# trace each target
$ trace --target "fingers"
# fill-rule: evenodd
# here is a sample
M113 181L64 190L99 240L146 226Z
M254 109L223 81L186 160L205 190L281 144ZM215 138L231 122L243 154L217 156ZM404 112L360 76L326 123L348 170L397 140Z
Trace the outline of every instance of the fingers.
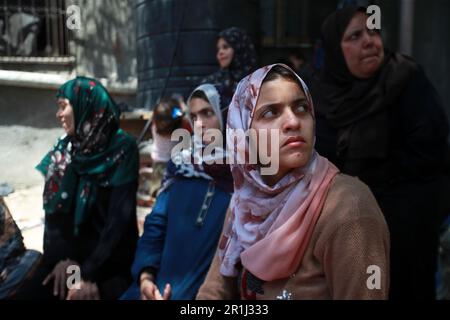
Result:
M55 296L59 296L60 300L65 298L64 293L65 295L65 270L61 264L61 262L56 265L51 273L45 279L44 278L43 285L47 285L52 279L53 281L53 295Z
M99 300L99 297L97 287L94 283L89 283L88 290L88 300Z
M145 291L146 291L146 287L142 285L141 284L140 290L141 300L148 300L147 295Z
M93 284L93 300L100 300L100 296L98 288L96 284Z
M52 271L44 280L42 283L43 286L45 286L53 279L54 275L54 274Z
M141 283L141 299L144 300L156 300L156 291L158 290L155 284L149 279L144 279Z
M96 286L93 292L93 300L100 300L100 295L98 290Z
M144 283L141 287L141 299L144 300L169 300L171 296L171 288L170 284L166 284L164 291L162 296L157 286L152 282L149 281Z
M82 298L84 300L91 300L93 299L93 295L92 290L89 285L84 291L84 294Z
M79 289L70 289L68 292L66 300L88 300L89 298L89 289L86 283L82 282Z
M154 296L154 300L163 300L163 296L162 298L160 291L159 290L155 285Z
M43 287L49 284L49 282L53 280L53 293L54 297L59 295L60 299L64 299L65 287L65 274L61 274L60 269L62 269L58 266L56 266L52 272L46 277L42 283Z
M78 290L79 292L76 298L80 300L100 300L100 296L97 285L95 283L87 282L83 282L81 289L82 290Z
M152 300L152 293L148 285L143 285L141 289L141 299L144 300Z
M54 272L53 283L53 294L54 296L58 296L59 284L59 273L58 273L55 268Z
M153 289L148 287L143 290L142 294L144 298L143 300L155 300L155 293Z
M62 267L59 271L58 274L58 282L59 296L60 300L64 300L65 298L66 281L66 276L65 272L66 272L65 268Z
M67 295L66 301L67 300L76 300L76 290L74 289L70 289Z
M169 300L171 295L171 288L170 284L166 284L166 286L164 290L163 300Z
M49 282L53 280L53 296L59 296L59 299L63 300L67 298L67 300L90 299L100 299L98 288L95 283L82 284L81 290L66 290L67 282L66 284L67 276L67 267L72 264L77 264L73 262L68 260L59 262L54 268L52 272L46 277L42 283L44 286L49 284Z

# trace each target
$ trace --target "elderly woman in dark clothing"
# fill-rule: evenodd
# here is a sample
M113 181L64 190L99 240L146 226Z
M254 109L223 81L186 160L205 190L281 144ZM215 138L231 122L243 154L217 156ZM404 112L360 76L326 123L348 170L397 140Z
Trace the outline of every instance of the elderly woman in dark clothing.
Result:
M138 168L138 154L136 141L119 128L120 112L105 88L96 80L82 77L78 77L63 85L58 92L58 108L57 117L66 133L55 145L36 168L44 174L45 179L44 196L45 222L43 262L32 282L19 294L19 298L31 298L46 299L56 295L61 299L115 299L127 288L131 281L130 269L137 240L136 209L136 199ZM79 288L66 291L67 271L80 269L81 282Z
M254 45L246 32L242 29L235 27L231 27L220 32L218 36L217 45L217 58L220 68L219 70L203 79L202 83L208 83L218 85L220 85L224 90L227 89L229 95L233 95L239 81L257 68L257 58Z
M313 94L317 104L317 150L340 168L342 172L358 177L369 186L376 197L389 225L391 237L391 286L390 297L394 299L403 298L429 299L435 296L434 281L437 253L439 208L442 194L442 181L440 177L445 160L444 154L447 147L448 124L437 93L420 66L409 57L385 50L379 30L369 30L366 25L367 17L364 8L347 7L330 15L321 27L326 55L324 70L314 81Z

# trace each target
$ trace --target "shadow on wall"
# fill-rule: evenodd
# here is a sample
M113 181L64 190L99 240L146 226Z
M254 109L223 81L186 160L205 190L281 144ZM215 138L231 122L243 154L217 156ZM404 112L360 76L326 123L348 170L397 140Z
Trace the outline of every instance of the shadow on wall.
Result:
M60 127L59 123L56 118L57 107L55 97L57 89L46 89L28 88L9 86L0 86L0 126L11 125L27 126L44 129L56 128ZM131 106L135 106L135 96L129 95L123 95L111 94L117 104L123 102Z
M105 78L118 82L125 83L136 77L136 33L133 7L131 1L119 0L102 0L94 1L80 0L74 1L72 3L80 6L81 12L82 25L81 30L76 31L74 39L75 45L74 49L77 59L77 74L84 74L91 75L97 78Z
M60 127L55 117L56 109L55 90L47 90L31 88L25 88L10 86L0 86L0 105L2 106L0 110L0 125L15 125L32 126L38 128L53 128Z

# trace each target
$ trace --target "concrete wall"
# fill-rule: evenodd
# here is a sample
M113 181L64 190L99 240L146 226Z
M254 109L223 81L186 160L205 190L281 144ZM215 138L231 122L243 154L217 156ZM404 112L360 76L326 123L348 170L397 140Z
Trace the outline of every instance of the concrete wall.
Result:
M71 53L75 58L75 63L71 66L66 65L25 64L7 64L0 65L0 69L9 70L48 73L57 73L70 79L77 75L88 76L106 80L107 86L117 102L125 102L132 106L136 106L136 37L134 11L130 1L124 0L98 0L94 1L82 0L68 0L67 6L74 4L79 6L81 15L81 29L71 32L70 48ZM2 83L0 87L0 125L22 125L40 128L50 128L58 125L54 115L56 111L55 98L56 88L50 89L40 89Z
M76 74L104 78L117 85L131 88L128 93L118 97L117 101L125 101L136 107L136 95L132 88L136 86L137 71L136 24L134 2L125 0L69 0L66 5L75 4L81 8L82 29L72 33L71 49L76 59L73 67ZM413 56L423 67L442 98L444 104L450 116L450 65L448 59L450 55L450 43L447 39L450 31L450 20L446 18L446 13L450 12L450 2L445 0L415 0L414 34L413 41ZM53 102L54 91L48 90L11 87L1 85L0 90L0 125L13 121L13 124L29 124L46 127L53 123L53 110ZM398 50L399 28L399 2L388 0L377 0L382 9L383 36L386 46L394 50ZM10 66L10 68L0 66L3 69L43 72L43 66ZM218 15L222 20L218 23L219 27L238 23L240 19L227 15ZM322 8L323 4L310 4L309 8L313 16L319 16L318 7ZM261 52L264 64L279 55ZM211 12L224 10L218 1L211 1ZM53 67L47 67L49 72L67 72L67 66L60 69ZM334 8L333 1L327 1L329 6ZM254 12L249 14L255 18L258 14ZM313 31L317 26L308 29ZM192 18L192 14L187 15Z
M29 126L39 128L51 128L60 127L55 117L57 107L55 97L56 89L23 88L15 86L8 86L0 85L0 126L5 125L12 125ZM117 103L123 102L134 106L135 101L134 96L127 95L111 94Z
M23 88L11 86L0 86L0 125L18 125L31 126L39 128L52 128L58 126L55 116L56 110L55 91L32 88Z
M123 0L72 0L67 2L80 6L81 12L81 20L82 24L81 29L73 32L72 51L75 55L77 63L76 68L76 74L94 76L97 78L104 78L126 84L132 81L136 78L136 27L133 7L131 1Z

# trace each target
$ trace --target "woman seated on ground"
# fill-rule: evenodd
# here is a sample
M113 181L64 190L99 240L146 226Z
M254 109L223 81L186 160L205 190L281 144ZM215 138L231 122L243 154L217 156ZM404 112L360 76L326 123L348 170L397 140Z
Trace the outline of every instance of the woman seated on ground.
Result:
M225 154L223 144L213 139L212 130L224 134L226 114L229 99L219 93L218 88L210 84L204 84L195 89L188 101L188 114L194 128L194 146L190 150L186 149L175 154L169 162L162 187L151 212L145 220L143 236L139 240L132 271L134 282L121 298L125 300L160 300L164 299L183 300L194 300L200 286L203 282L215 252L232 191L232 182L229 166L225 162ZM207 155L206 148L215 146L215 153ZM189 132L185 131L189 139Z
M119 110L105 88L96 80L82 77L78 77L63 85L57 93L58 105L57 117L66 133L56 144L37 167L45 176L44 200L45 221L43 262L29 285L23 289L18 297L28 299L117 299L131 282L130 268L137 240L136 205L136 198L138 171L138 155L137 146L133 138L119 129ZM81 281L69 289L66 285L69 275L75 275L76 271L80 271Z
M258 140L271 142L267 146L259 141L258 159L262 159L261 146L269 148L271 159L269 165L274 164L275 155L279 155L278 167L275 174L263 171L267 166L242 160L254 149L256 142L251 134L249 143L235 143L228 132L228 150L236 150L233 155L232 173L234 180L234 193L218 250L204 283L196 299L386 299L389 287L389 234L385 220L372 194L366 185L357 179L340 173L336 167L314 150L315 138L315 125L313 103L305 83L290 69L284 65L277 64L259 69L241 81L229 109L228 129L241 130L254 130ZM277 139L264 140L267 130L274 130L271 134L280 133Z

